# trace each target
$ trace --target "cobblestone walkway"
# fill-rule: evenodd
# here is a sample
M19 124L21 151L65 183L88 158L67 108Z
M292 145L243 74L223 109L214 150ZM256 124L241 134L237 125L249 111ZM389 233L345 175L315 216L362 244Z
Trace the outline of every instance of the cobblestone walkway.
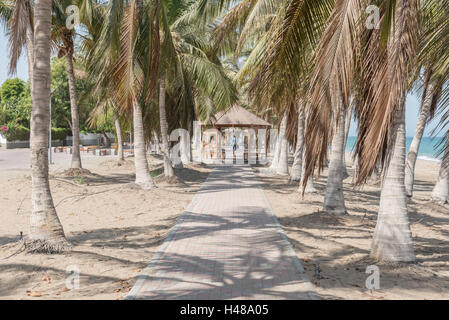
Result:
M250 166L220 166L213 170L151 262L128 295L126 299L308 299L317 299L313 286L304 275L302 266L279 225L265 196Z

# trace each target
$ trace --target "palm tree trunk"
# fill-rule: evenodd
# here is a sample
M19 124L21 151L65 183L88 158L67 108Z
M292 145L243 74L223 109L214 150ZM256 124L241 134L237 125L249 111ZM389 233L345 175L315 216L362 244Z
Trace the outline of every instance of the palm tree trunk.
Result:
M308 193L315 193L318 191L317 190L314 186L313 178L313 174L311 174L306 182L307 183L304 183L305 171L306 169L306 164L305 157L307 153L307 147L305 143L304 142L303 149L303 153L302 157L303 161L302 160L301 176L301 180L299 184L299 188L298 190L301 194ZM308 120L308 114L305 114L305 124ZM304 112L306 112L305 109Z
M30 232L25 244L28 251L53 253L68 250L70 245L65 238L64 231L56 212L51 194L48 177L49 117L51 69L50 70L51 38L51 0L36 0L34 8L35 34L33 81L31 125L31 133L30 137L31 147L32 191L32 211L30 217Z
M415 257L412 238L408 216L405 182L406 134L405 122L407 81L407 70L400 69L405 53L401 51L404 40L411 36L404 29L407 23L407 12L411 13L413 1L397 0L395 6L396 6L394 18L393 33L387 45L388 59L388 72L384 80L392 83L398 90L398 94L387 92L393 95L395 108L389 132L390 147L387 160L383 168L382 183L378 216L372 243L371 256L377 260L389 262L410 262L415 261ZM406 74L397 74L399 69Z
M70 49L66 56L67 69L69 89L71 110L72 126L72 133L73 137L72 144L72 151L71 168L82 168L81 158L80 153L80 142L79 135L80 137L79 116L79 109L76 94L76 84L73 65L73 55Z
M116 143L117 145L117 151L118 161L124 161L124 157L123 144L122 132L119 119L117 115L115 113L115 121L114 119L115 125L117 141Z
M155 144L156 150L156 154L161 154L161 150L160 146L158 133L155 130L153 133Z
M160 89L159 104L160 124L162 140L162 145L163 143L162 149L164 161L164 173L166 177L170 177L174 176L173 168L171 164L169 151L167 121L166 117L165 102L165 86L166 88L165 79L165 74L162 74L160 81Z
M343 158L345 142L345 114L342 108L336 116L335 115L334 133L332 141L332 149L330 159L327 183L323 209L325 212L337 215L342 215L347 213L346 210L343 191Z
M190 163L190 153L191 155L190 146L190 133L186 130L187 131L182 130L182 133L180 139L180 148L181 160L183 165L186 165Z
M355 155L355 157L351 168L355 170L358 169L359 162L359 158L358 155Z
M343 179L347 178L349 176L346 165L346 149L347 143L350 127L355 100L354 97L351 97L349 108L346 112L345 129L344 149L343 154Z
M279 139L280 147L278 164L276 169L276 173L280 175L288 175L288 141L286 135L287 119L287 115L285 112L280 126Z
M370 177L367 181L367 184L372 185L379 185L381 182L381 163L379 158L377 161L377 163Z
M416 127L415 132L406 161L405 175L405 179L406 193L408 197L412 197L413 193L414 176L415 166L419 149L419 148L424 131L426 125L429 117L431 105L434 98L434 96L437 92L436 87L437 87L435 82L427 82L428 84L425 90L426 94L423 98L419 116Z
M147 160L146 153L146 148L144 136L143 119L142 108L135 98L133 101L133 115L134 137L134 146L135 162L136 178L135 183L140 186L144 189L150 189L155 187L153 180L151 176Z
M297 140L296 147L294 155L294 161L291 170L290 181L299 181L301 180L303 156L304 144L304 133L305 117L303 105L299 105L298 112L298 123Z
M301 180L299 184L299 188L298 190L301 194L304 193L315 193L318 191L317 190L314 186L313 175L310 175L307 181L306 186L307 187L303 188L304 182L303 180L305 175L306 163L305 161L302 161L301 178ZM305 158L306 152L306 146L304 146L303 159Z
M26 47L27 51L28 69L29 78L30 84L30 89L32 93L33 91L33 74L34 54L34 35L31 24L28 24L26 32Z
M279 162L280 152L280 138L279 133L278 136L276 138L276 142L274 151L272 157L271 163L269 169L270 170L275 172L277 168Z
M399 261L406 262L415 260L414 252L411 233L407 212L407 203L404 180L406 140L405 135L405 97L396 112L394 121L392 127L392 154L384 170L386 170L382 184L378 217L373 239L371 254L374 258L383 261Z
M356 155L352 166L351 168L353 169L353 174L352 183L354 184L356 183L359 172L359 159L358 155Z
M449 198L449 136L446 142L445 150L443 158L441 162L438 179L434 188L431 196L431 200L440 204L444 204L448 202Z

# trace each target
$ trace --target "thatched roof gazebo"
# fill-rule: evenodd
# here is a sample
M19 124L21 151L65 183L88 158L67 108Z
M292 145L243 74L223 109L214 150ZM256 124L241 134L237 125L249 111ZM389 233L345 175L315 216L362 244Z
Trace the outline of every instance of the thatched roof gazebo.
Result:
M218 128L229 127L235 127L258 128L263 128L267 129L271 127L271 124L240 106L236 104L230 108L226 111L222 112L218 112L215 116L216 121L213 122L213 126Z
M259 144L258 133L259 129L268 130L271 128L271 124L237 104L227 110L216 114L213 120L208 123L201 123L202 131L204 134L204 138L202 142L202 159L214 159L220 161L226 158L226 148L229 148L229 141L227 141L228 133L242 135L240 142L242 147L238 149L239 156L243 157L244 161L247 161L251 155L259 160L260 155L256 154L256 150L252 151L249 147L250 143ZM248 133L248 129L256 134L255 141L250 141L249 136L245 136L244 132ZM264 147L267 142L265 138ZM265 157L266 155L266 147L265 149Z

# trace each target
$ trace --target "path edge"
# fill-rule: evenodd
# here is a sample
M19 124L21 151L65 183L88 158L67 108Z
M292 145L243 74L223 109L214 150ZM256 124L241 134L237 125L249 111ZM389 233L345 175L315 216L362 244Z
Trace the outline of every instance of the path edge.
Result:
M191 209L196 202L198 196L200 192L203 188L206 183L209 179L211 174L215 168L211 166L211 170L212 169L207 177L201 185L199 190L197 191L192 199L186 208L182 213L178 219L176 223L168 235L164 240L162 244L158 249L149 263L139 276L136 282L128 294L124 298L124 300L138 300L139 296L138 294L143 285L146 280L150 278L149 274L154 265L160 258L163 254L180 225L183 221L187 212L191 211Z

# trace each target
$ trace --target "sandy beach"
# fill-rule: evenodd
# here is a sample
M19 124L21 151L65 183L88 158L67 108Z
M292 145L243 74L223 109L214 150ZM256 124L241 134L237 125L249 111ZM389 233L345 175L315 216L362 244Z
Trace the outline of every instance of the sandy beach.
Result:
M50 182L55 204L67 237L73 245L73 251L62 255L51 255L18 253L0 262L0 299L123 299L150 260L202 183L207 177L211 169L193 165L175 172L186 184L171 185L159 181L157 190L144 191L132 187L134 165L131 157L120 167L114 158L90 157L84 160L84 167L93 174L81 177L68 177L64 175L65 165L52 165ZM449 299L449 240L448 207L431 204L428 199L438 172L438 162L419 160L417 164L415 195L409 203L409 214L417 259L417 263L400 265L376 264L380 269L380 290L370 291L365 288L366 267L376 263L368 257L375 223L379 197L379 187L371 184L354 189L351 176L345 180L345 196L348 216L338 218L321 213L327 170L315 182L318 193L302 197L297 191L297 184L290 184L287 178L258 174L263 189L281 224L304 266L307 275L315 285L318 294L328 299ZM0 171L0 194L2 222L0 226L0 260L17 251L21 232L26 236L31 207L29 169L13 170ZM80 271L80 285L78 290L67 290L66 285L67 276L74 267ZM153 175L161 173L161 161L159 157L148 156ZM352 173L350 159L347 170Z
M297 186L289 183L287 178L265 176L259 174L259 178L263 183L263 188L281 224L304 267L306 273L311 281L315 284L317 292L325 299L449 299L449 218L449 205L441 206L430 203L429 198L438 174L439 162L417 160L414 195L408 203L409 216L415 251L417 260L416 264L379 264L369 258L371 242L376 223L380 192L379 186L366 185L354 189L351 176L344 181L344 194L348 215L344 217L335 217L321 212L323 202L327 171L322 172L321 177L315 180L316 194L306 194L303 199L296 190ZM366 290L365 283L367 278L366 269L368 265L377 265L380 271L380 290ZM348 173L352 174L350 157L347 153Z
M52 165L50 183L55 205L66 235L73 246L72 252L61 255L28 254L20 253L0 262L0 299L122 299L129 291L142 269L146 267L150 260L202 183L208 175L209 169L198 166L176 170L176 174L185 182L181 185L169 185L163 182L157 182L158 188L148 191L134 188L128 184L134 181L134 169L133 158L128 158L125 165L117 166L117 162L112 156L107 160L102 157L90 157L84 159L84 168L90 170L92 174L84 177L68 177L61 174L66 168L62 165ZM0 203L2 222L0 226L0 260L4 258L17 251L21 231L25 237L28 232L28 224L31 207L30 195L31 189L29 170L1 170L0 175ZM66 280L74 268L78 268L80 275L79 290L66 290ZM152 173L156 175L162 172L160 159L149 156Z

